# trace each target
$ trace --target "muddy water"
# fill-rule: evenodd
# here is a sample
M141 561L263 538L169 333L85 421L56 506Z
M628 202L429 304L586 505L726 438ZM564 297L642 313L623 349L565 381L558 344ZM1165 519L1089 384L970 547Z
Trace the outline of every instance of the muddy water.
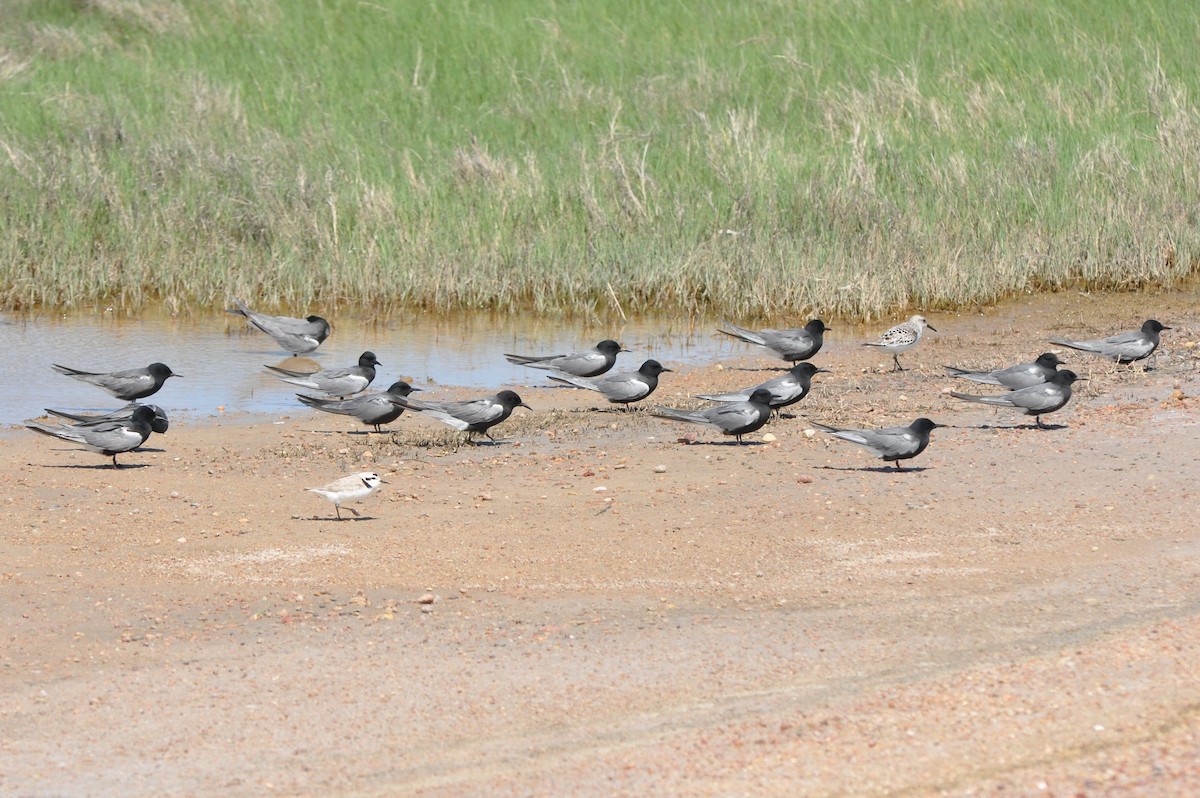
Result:
M270 376L261 366L284 364L289 355L240 318L221 314L185 320L149 315L131 320L92 314L0 318L5 345L0 351L0 424L11 424L40 415L45 407L84 410L110 409L122 404L98 389L51 371L53 362L94 372L139 367L161 360L184 377L169 380L150 401L165 407L171 414L195 417L237 413L276 414L302 411L294 396L297 389ZM485 392L547 382L541 372L510 364L502 357L505 352L528 354L578 351L611 336L633 351L620 357L616 368L634 368L650 356L670 365L706 362L751 348L714 333L715 324L646 319L607 329L495 315L463 315L444 318L418 317L369 326L335 318L333 333L315 354L286 364L301 371L354 365L363 350L373 350L383 364L372 387L382 389L401 377L436 395L437 386L465 386Z

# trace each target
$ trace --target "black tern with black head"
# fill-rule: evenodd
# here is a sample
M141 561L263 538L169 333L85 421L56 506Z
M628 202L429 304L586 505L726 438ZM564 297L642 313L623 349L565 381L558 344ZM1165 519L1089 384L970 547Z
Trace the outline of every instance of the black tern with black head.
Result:
M482 434L495 444L495 440L490 434L489 429L509 418L515 407L532 408L521 400L520 396L511 390L503 390L494 395L478 399L457 401L420 401L399 397L391 397L394 402L419 414L434 418L458 430L467 432L470 441L476 433Z
M746 400L737 400L724 403L718 406L696 411L659 407L652 412L653 416L705 426L735 437L738 444L742 444L742 436L758 430L768 421L772 411L770 404L771 392L765 388L756 388Z
M922 416L907 426L878 429L843 429L813 422L813 426L836 437L862 446L886 462L893 462L897 471L903 471L899 461L913 458L922 453L929 445L931 430L944 426Z
M41 434L78 445L87 450L112 458L112 467L119 468L116 455L134 450L142 445L152 432L151 423L156 413L149 405L138 405L128 419L64 426L49 425L34 421L26 421L26 427Z
M810 363L797 363L784 374L743 390L724 394L697 395L701 399L724 402L748 401L752 393L759 389L766 389L771 395L769 403L772 408L781 412L783 408L796 404L807 396L811 389L813 376L818 373L829 373L830 370L819 368Z
M618 353L629 352L614 340L606 339L598 343L594 348L569 354L533 356L510 354L505 354L505 358L511 363L574 376L588 378L598 376L609 371L615 363Z
M229 309L225 312L245 317L251 325L270 336L282 349L296 355L309 353L317 349L331 332L331 326L327 320L319 316L311 315L305 318L296 318L284 316L275 316L253 312L241 299L235 299L236 308Z
M109 372L88 372L56 364L51 367L57 372L100 388L116 398L129 402L149 396L159 391L169 377L182 377L160 362L155 362L144 368L138 368Z
M653 359L647 359L636 371L613 373L594 379L575 377L563 374L549 374L550 379L584 389L600 393L611 403L627 406L647 397L657 389L659 374L672 371Z
M1164 326L1155 319L1145 321L1139 330L1123 333L1100 339L1081 341L1073 341L1065 339L1051 339L1052 343L1074 349L1099 355L1122 364L1128 364L1147 358L1156 351L1160 344L1160 332L1172 329Z
M1035 386L1045 383L1057 373L1057 367L1065 364L1056 354L1049 352L1041 354L1033 363L1027 363L990 371L970 370L948 366L944 367L949 376L971 380L975 382L1002 386L1014 390Z
M820 351L823 344L823 334L828 328L821 319L811 319L803 328L789 329L767 329L755 330L742 327L727 322L723 325L729 329L717 328L719 332L749 343L764 347L785 361L792 362L808 360Z
M346 399L329 399L297 394L299 401L308 406L324 412L354 417L365 425L372 426L376 432L381 432L381 426L396 420L404 411L404 407L392 400L397 397L402 398L422 389L415 388L405 381L401 380L394 383L384 392L371 393Z
M305 388L321 391L329 396L345 397L363 391L372 382L376 375L375 367L382 365L373 352L367 351L360 355L357 366L331 369L308 373L300 372L269 365L263 366L276 374L282 381Z
M1064 369L1058 371L1047 382L993 396L983 396L953 392L949 395L962 400L995 406L1022 409L1025 415L1034 415L1038 428L1046 428L1041 419L1042 415L1054 412L1065 406L1072 396L1072 385L1082 379L1070 370Z

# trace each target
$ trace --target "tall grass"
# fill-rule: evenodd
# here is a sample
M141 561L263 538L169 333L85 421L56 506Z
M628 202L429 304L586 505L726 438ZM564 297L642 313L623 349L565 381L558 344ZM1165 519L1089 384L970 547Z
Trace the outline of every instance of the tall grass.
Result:
M1119 289L1172 284L1197 270L1196 197L1200 196L1199 17L1172 0L962 2L662 0L653 3L435 0L212 0L10 0L0 10L0 302L10 308L112 305L131 310L161 300L173 309L218 305L239 294L264 305L305 308L346 303L384 315L408 308L475 308L592 315L667 311L755 316L822 314L861 317L993 301L1011 294L1074 285Z

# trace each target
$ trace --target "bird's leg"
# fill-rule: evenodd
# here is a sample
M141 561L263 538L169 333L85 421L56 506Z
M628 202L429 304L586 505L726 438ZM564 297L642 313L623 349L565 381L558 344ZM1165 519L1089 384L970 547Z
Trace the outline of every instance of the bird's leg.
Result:
M1036 426L1040 429L1045 429L1047 428L1043 423L1039 414L1035 416Z
M354 508L350 507L346 508L356 517L361 517L361 514Z
M342 520L340 514L340 505L336 504L335 504L335 511L337 518L338 521Z
M901 472L905 471L905 470L901 465L899 460L897 460L893 462L897 472Z
M903 371L905 370L901 365L898 359L898 353L894 353L893 356L894 360L894 364L893 373L899 371Z
M112 456L112 464L113 468L120 468L120 467L117 461L116 456L114 453Z

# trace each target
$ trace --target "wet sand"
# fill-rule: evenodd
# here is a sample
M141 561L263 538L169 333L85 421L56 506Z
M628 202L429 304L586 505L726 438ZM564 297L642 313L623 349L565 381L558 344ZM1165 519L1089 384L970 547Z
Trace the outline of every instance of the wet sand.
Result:
M0 548L4 646L0 657L0 793L15 795L440 795L1200 795L1200 549L1197 445L1200 317L1195 293L1097 298L1065 295L976 314L927 314L939 331L900 359L913 370L890 375L890 358L859 346L858 330L834 330L817 364L829 369L791 419L774 420L745 447L641 413L592 412L595 396L566 388L520 388L535 413L518 410L494 446L457 446L457 435L429 420L404 416L387 434L360 434L349 420L299 409L285 417L220 416L180 420L113 471L102 458L14 428L2 435L6 517ZM1154 370L1118 367L1082 354L1063 355L1088 382L1043 431L1015 413L957 402L945 390L989 391L942 375L942 364L993 367L1034 358L1052 335L1118 332L1152 316L1172 326ZM893 473L858 447L814 433L805 419L871 427L906 423L921 414L947 424L907 473ZM774 375L774 362L747 347L743 356L665 376L656 402L679 406L696 392L743 387ZM335 522L331 505L303 489L364 468L381 471L389 483L360 506L362 519ZM469 395L443 386L438 397Z

